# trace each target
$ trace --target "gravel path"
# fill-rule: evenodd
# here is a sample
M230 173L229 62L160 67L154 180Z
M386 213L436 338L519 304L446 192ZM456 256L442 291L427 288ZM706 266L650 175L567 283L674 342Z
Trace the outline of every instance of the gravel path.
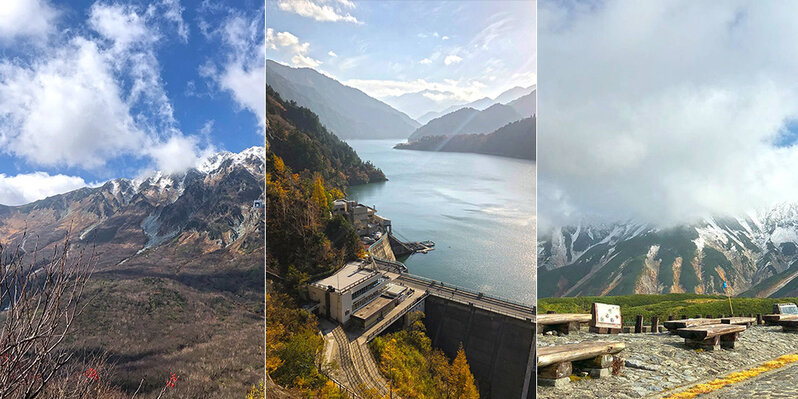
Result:
M546 399L579 398L588 397L622 399L628 398L659 397L668 390L720 377L729 372L750 367L785 354L798 352L798 334L782 333L781 327L755 326L740 334L737 348L733 350L705 351L688 349L684 345L684 339L667 333L602 335L588 333L586 329L563 336L538 336L538 346L594 341L621 341L626 343L627 349L621 353L628 363L620 375L603 379L575 381L563 388L537 387L538 398ZM791 373L798 373L796 367L789 367ZM759 378L766 378L771 374L765 374ZM798 387L798 383L792 383L793 388ZM731 386L718 392L735 388ZM723 395L716 397L739 397Z

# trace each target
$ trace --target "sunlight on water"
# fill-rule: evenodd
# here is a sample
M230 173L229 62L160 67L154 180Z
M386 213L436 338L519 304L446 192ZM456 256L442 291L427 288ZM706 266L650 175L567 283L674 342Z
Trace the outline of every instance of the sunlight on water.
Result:
M437 249L427 254L415 254L405 261L411 273L461 286L519 302L535 304L535 263L536 259L535 220L535 162L475 154L439 153L391 149L398 140L349 140L350 144L364 161L369 160L384 171L390 181L351 187L348 195L364 204L376 206L379 214L392 220L393 228L398 238L408 241L433 240Z

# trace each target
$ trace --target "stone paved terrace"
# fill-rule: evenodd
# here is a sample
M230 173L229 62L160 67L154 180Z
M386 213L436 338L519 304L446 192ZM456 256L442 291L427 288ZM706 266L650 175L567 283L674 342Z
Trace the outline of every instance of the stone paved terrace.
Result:
M727 373L750 367L785 354L798 353L798 334L782 332L779 326L754 326L740 334L737 348L733 350L705 351L686 349L683 338L665 333L655 333L604 335L588 333L586 327L577 332L562 336L548 335L538 336L538 347L587 341L616 340L626 343L627 349L621 353L627 362L622 374L604 379L573 381L566 388L537 387L538 398L547 399L582 398L590 397L619 399L648 397L655 398L663 396L668 390L718 378ZM737 397L721 395L731 387L717 392L723 397ZM795 367L790 367L793 376L798 372Z
M746 381L729 386L705 395L701 395L700 398L710 398L714 399L733 398L782 399L791 399L798 398L798 365L794 364L789 366L772 371Z

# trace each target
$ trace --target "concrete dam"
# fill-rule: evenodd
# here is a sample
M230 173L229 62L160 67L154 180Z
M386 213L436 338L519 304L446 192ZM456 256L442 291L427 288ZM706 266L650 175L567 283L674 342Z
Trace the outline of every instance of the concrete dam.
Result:
M368 249L375 267L399 273L394 281L425 294L424 298L406 311L421 310L425 313L424 323L433 346L442 350L449 357L453 359L462 343L471 370L477 381L481 398L517 398L526 399L535 397L535 341L534 308L478 293L466 289L408 274L401 262L396 262L393 247L397 246L391 234L387 234ZM374 331L368 336L369 340L382 331Z

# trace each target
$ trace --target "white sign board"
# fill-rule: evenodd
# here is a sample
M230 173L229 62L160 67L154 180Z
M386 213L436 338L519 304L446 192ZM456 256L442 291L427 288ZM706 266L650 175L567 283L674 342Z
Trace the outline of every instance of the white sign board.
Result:
M598 328L622 328L622 319L620 305L613 305L597 303L593 303L592 310L592 317L591 325Z
M778 314L793 315L798 315L798 306L795 305L797 304L791 303L778 303L780 304L776 304Z

